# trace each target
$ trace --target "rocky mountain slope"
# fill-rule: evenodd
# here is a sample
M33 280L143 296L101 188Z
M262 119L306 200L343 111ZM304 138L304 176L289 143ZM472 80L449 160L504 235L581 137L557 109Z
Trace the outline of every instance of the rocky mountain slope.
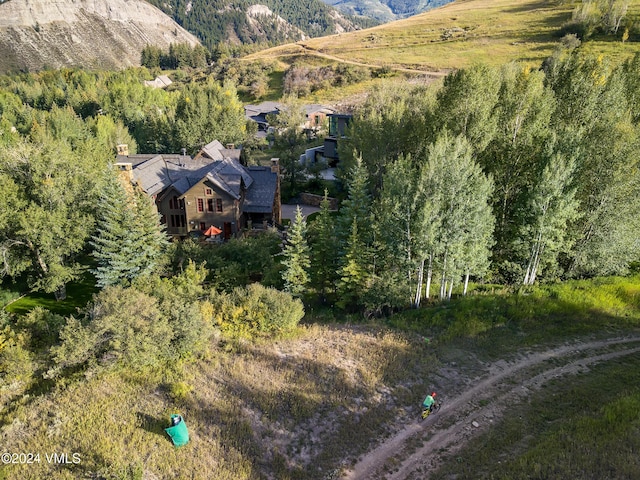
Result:
M152 4L161 9L186 29L196 35L207 49L215 50L220 46L235 47L254 44L273 45L296 41L302 39L352 31L376 25L378 22L366 17L356 17L342 13L319 0L147 0Z
M331 5L340 11L346 14L366 16L382 22L386 22L408 17L449 3L454 0L323 0L326 4Z
M143 0L8 0L0 4L0 72L37 70L46 67L56 68L68 66L83 66L89 68L120 68L140 64L140 52L145 45L155 45L165 49L172 43L184 43L197 44L198 40L161 11Z

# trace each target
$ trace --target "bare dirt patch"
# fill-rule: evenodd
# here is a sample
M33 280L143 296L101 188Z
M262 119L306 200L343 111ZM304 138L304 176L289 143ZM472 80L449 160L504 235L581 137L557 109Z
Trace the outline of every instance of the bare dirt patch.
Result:
M486 364L484 373L476 377L460 374L455 364L444 365L438 372L440 390L443 394L443 406L439 412L422 423L417 420L399 427L398 431L363 457L343 475L343 479L380 479L393 480L426 478L448 457L460 450L470 438L484 431L501 418L510 404L523 399L540 389L545 383L555 378L588 371L590 366L616 358L640 352L640 336L634 335L603 340L578 342L564 345L544 351L527 353L512 361L501 360L491 364Z

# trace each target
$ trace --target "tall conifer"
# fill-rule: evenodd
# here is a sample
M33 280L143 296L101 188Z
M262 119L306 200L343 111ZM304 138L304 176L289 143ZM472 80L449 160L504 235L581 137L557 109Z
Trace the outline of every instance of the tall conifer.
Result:
M94 271L98 286L129 285L135 278L153 273L157 267L167 241L156 212L149 198L143 193L133 189L128 192L121 180L114 175L109 175L99 205L100 212L97 224L97 230L90 243L94 248L93 255L99 264Z
M309 249L306 238L307 232L307 227L306 222L298 205L296 212L296 216L289 232L288 242L283 252L285 269L281 275L285 283L285 291L289 292L294 295L300 295L305 292L309 281L309 274L310 262Z

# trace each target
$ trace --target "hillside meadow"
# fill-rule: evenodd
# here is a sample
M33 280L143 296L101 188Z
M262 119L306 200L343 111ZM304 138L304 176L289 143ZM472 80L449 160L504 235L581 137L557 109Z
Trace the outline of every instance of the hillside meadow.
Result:
M274 62L276 72L283 72L292 65L318 66L344 63L370 69L374 78L363 85L319 91L309 96L309 101L336 101L361 92L382 81L379 76L397 75L433 81L451 71L480 64L497 66L516 61L537 67L558 48L561 43L563 25L570 21L577 2L555 0L551 1L523 0L515 4L509 0L459 0L449 4L409 18L358 31L310 39L259 51L242 58L248 62L263 61ZM631 57L640 50L640 44L634 36L623 43L621 33L616 36L593 36L580 47L585 53L606 56L614 63L619 63ZM630 2L627 17L632 23L640 14L640 2Z
M0 472L0 479L81 478L130 479L154 478L275 479L335 479L348 465L396 427L413 421L424 393L438 382L441 393L460 388L460 383L447 385L435 374L440 365L456 365L450 383L472 379L481 363L496 358L508 359L522 349L636 331L640 320L640 277L607 278L531 288L518 294L478 289L469 297L367 323L326 310L308 312L303 325L289 338L253 342L225 340L217 335L208 352L199 358L142 370L118 369L90 373L74 372L55 381L37 379L27 390L9 395L5 387L0 422L0 436L7 452L78 453L80 462L57 466L45 462L5 466ZM575 382L555 382L553 403L543 395L529 406L517 406L482 440L471 444L467 453L451 459L434 478L448 478L446 472L455 472L471 479L470 472L486 472L485 478L516 478L530 467L541 473L534 478L548 478L549 470L571 472L573 478L592 478L575 472L572 456L549 454L546 445L556 450L572 444L581 457L600 459L610 451L626 452L637 422L628 416L639 400L637 358L599 367ZM183 413L192 441L182 449L173 447L164 432L170 413ZM597 396L599 385L606 385L602 405L591 408L580 400ZM500 467L501 477L492 477L498 458L514 458ZM630 458L622 452L613 461L618 464ZM603 436L607 443L591 441L593 435ZM535 412L550 410L542 417ZM637 475L632 465L626 470Z

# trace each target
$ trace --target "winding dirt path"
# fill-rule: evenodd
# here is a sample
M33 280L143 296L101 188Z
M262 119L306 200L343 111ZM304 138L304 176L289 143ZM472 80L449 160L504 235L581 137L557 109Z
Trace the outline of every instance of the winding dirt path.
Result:
M545 351L525 354L512 362L500 361L488 366L488 374L478 379L476 384L452 398L444 398L441 410L423 422L414 421L361 458L344 476L345 480L376 479L397 480L429 478L428 472L434 470L442 463L445 456L449 456L461 449L470 438L489 428L492 422L500 418L509 405L530 395L551 379L588 370L589 366L621 357L640 353L640 336L636 335L565 345Z
M346 59L317 50L303 43L299 42L294 45L301 51L294 53L290 53L285 56L290 56L304 54L322 58L336 62L369 68L378 68L382 66ZM444 71L420 70L394 66L390 66L391 70L399 72L422 75L433 79L447 76L450 70Z

